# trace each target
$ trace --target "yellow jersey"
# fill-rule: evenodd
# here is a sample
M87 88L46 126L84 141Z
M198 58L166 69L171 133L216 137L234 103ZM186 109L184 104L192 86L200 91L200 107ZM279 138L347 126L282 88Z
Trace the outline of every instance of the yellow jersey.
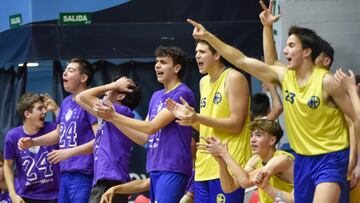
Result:
M203 77L200 89L200 114L213 118L226 118L230 116L230 108L228 99L225 93L225 84L227 76L230 71L236 71L229 68L225 70L215 82L211 83L209 75ZM250 121L249 113L246 111L247 117L244 126L241 132L237 134L227 132L203 125L201 125L199 130L200 136L215 136L223 142L228 142L228 149L233 158L243 167L251 156L250 141L250 131L247 126L249 125ZM211 180L219 178L219 168L217 163L213 157L209 154L202 153L198 151L196 155L195 170L195 181L202 181ZM200 143L204 143L204 139L200 139ZM250 104L248 110L250 109Z
M284 191L291 193L293 189L293 184L285 181L281 179L275 175L274 175L270 177L268 181L269 185L273 186L273 187L278 189ZM261 189L259 187L259 199L260 203L273 203L273 198ZM294 156L291 154L281 150L277 150L274 154L274 157L280 155L284 154L290 157L291 157L292 160L294 160ZM260 168L264 166L261 160L258 160L260 161L256 164L256 168Z
M323 97L323 78L329 71L322 68L315 67L313 72L305 86L299 87L297 83L295 71L290 69L285 72L282 84L282 89L284 113L286 129L290 145L295 152L302 155L318 155L341 150L347 148L349 144L348 132L348 128L342 111L338 108L331 107L327 105Z

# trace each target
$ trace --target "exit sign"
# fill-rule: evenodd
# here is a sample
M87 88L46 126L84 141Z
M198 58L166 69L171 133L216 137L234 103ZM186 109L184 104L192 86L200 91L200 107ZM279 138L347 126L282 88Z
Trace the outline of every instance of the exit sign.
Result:
M20 27L18 26L20 26L22 22L22 18L21 14L17 14L15 15L9 16L9 20L10 28Z
M91 24L91 15L90 13L80 12L78 13L60 13L59 23L62 25L80 25Z

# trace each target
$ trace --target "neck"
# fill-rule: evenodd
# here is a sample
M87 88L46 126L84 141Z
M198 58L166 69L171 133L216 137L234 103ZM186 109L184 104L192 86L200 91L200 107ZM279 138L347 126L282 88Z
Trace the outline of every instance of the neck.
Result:
M220 76L225 69L226 68L224 64L220 63L216 63L212 68L210 68L208 72L207 72L210 78L210 80L212 83L216 81Z
M263 163L266 163L273 157L276 150L275 148L271 148L268 152L261 154L259 154L260 157Z
M164 83L165 91L168 92L169 92L178 86L181 82L182 81L178 78L174 79L170 81L165 84Z
M27 121L25 121L23 125L23 129L26 134L29 135L33 135L39 132L40 129L36 127L31 123L30 123Z
M80 88L78 88L72 92L71 93L73 97L73 99L76 95L85 90L89 88L85 85L86 86L82 85L80 86L78 87Z
M311 75L314 69L315 65L311 60L304 60L302 64L296 70L296 76L298 80L307 80Z

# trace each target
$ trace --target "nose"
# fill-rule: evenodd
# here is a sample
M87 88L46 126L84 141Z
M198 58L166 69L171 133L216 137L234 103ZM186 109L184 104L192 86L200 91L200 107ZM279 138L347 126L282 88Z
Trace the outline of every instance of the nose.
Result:
M156 62L155 65L155 69L159 69L160 67L160 62Z
M288 54L288 50L286 46L283 50L284 55L287 55Z
M200 59L200 53L198 51L195 56L196 59Z
M67 70L65 69L63 73L63 76L67 75Z

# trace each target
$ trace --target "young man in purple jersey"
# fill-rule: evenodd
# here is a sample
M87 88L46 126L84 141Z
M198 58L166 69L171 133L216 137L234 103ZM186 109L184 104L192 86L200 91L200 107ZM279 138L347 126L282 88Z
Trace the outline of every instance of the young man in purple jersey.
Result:
M34 146L41 146L59 143L60 150L55 150L48 155L50 161L55 163L60 162L60 185L58 203L65 203L69 202L76 203L87 203L89 198L92 185L93 173L93 157L91 153L93 148L94 140L94 134L97 129L97 119L75 102L75 96L81 92L87 89L93 75L93 70L90 63L83 59L75 58L70 60L63 74L63 82L65 90L72 94L63 100L60 109L59 114L56 120L58 125L55 130L43 136L34 139L26 138L19 140L19 148L25 149Z
M19 150L17 146L18 140L25 137L32 138L36 138L54 130L57 127L55 123L44 122L45 117L47 110L44 104L44 98L38 94L30 93L25 93L20 99L17 105L17 113L22 116L24 124L10 130L7 134L5 139L4 154L5 161L4 166L4 173L6 178L6 182L12 202L17 203L22 203L27 202L33 203L37 202L44 203L48 203L57 202L58 190L59 167L49 162L46 156L53 150L58 149L57 145L42 146L42 147L37 146L24 150ZM13 168L15 162L17 174L14 178ZM49 111L54 105L48 106ZM55 105L54 111L57 107L55 103Z
M115 112L112 106L96 105L94 109L99 117L101 117L117 126L131 139L138 144L142 145L148 141L147 166L147 171L150 172L150 196L152 202L165 203L178 203L185 192L188 180L191 175L192 166L191 149L191 141L192 131L191 127L179 126L175 121L175 117L166 108L165 102L169 98L179 102L181 97L185 100L192 106L194 106L194 96L191 90L185 84L181 82L181 77L184 73L187 62L186 56L183 51L176 47L167 47L159 46L155 52L156 58L155 70L158 81L164 85L164 89L155 92L152 96L149 106L148 116L145 121L141 121L124 116Z
M129 172L131 153L132 141L126 136L114 125L110 122L102 120L96 135L93 151L94 155L94 178L89 203L96 203L100 202L102 196L105 191L111 187L116 185L125 183L130 181ZM82 92L76 96L76 102L93 115L97 114L93 111L93 106L98 103L109 103L109 105L113 105L116 112L127 117L134 118L133 109L136 108L141 98L141 91L140 87L134 84L130 89L126 88L128 83L133 83L129 78L121 77L121 78L111 83L89 89ZM124 203L128 203L128 195L124 194L118 194L113 197L113 202ZM105 94L101 101L97 96Z

